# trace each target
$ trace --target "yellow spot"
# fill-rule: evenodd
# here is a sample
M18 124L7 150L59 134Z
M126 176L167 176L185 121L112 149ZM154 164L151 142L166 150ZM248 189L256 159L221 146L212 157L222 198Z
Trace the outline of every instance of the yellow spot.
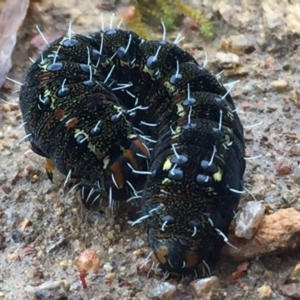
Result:
M166 178L163 179L162 182L163 185L170 183L172 181L170 179L166 177Z
M130 134L126 137L129 139L134 139L138 137L138 135L136 134Z
M178 103L176 104L177 108L177 114L179 117L183 117L187 114L186 113L181 103Z
M175 139L178 138L182 131L182 128L179 126L177 126L175 130L175 135L174 133L171 137L173 138L171 139Z
M167 261L168 252L169 252L167 247L165 246L160 246L155 253L155 254L152 255L152 259L155 261L157 261L162 264L165 264Z
M170 170L172 168L172 164L169 157L168 157L165 162L163 166L163 170L166 171Z
M92 143L90 143L89 142L88 147L91 151L92 152L96 154L97 152L96 145L92 145Z
M219 168L218 170L219 171L215 173L214 172L213 177L215 181L221 181L222 179L222 172Z
M146 65L145 65L142 71L150 75L151 78L153 78L154 72L156 72L155 68L154 70L149 69Z
M123 109L121 106L114 105L114 107L113 105L114 109L116 109L119 114Z
M47 89L45 89L43 95L44 97L49 96L51 96L51 90Z
M123 68L125 66L130 67L131 66L130 62L125 62L121 60L120 59L120 64Z
M104 169L106 169L110 161L110 157L109 156L105 156L107 157L104 157L103 161L103 165Z
M85 132L85 131L79 129L75 129L75 132L74 137L76 138L80 135L82 134L83 135L88 139L88 136Z
M169 94L174 95L178 93L178 89L176 89L174 85L172 85L169 81L165 81L164 85L168 91Z
M159 196L163 196L170 195L172 194L170 193L169 192L162 189L160 189L160 193Z

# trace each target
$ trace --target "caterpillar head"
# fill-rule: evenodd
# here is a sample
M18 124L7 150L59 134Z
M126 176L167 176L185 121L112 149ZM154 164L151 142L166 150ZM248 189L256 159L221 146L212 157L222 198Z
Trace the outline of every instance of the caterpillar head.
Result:
M154 220L150 220L151 224L149 227L149 244L153 251L152 260L158 263L160 268L170 273L183 274L191 273L197 271L200 264L206 264L206 260L217 254L223 242L222 238L215 229L215 226L226 232L228 225L220 214L198 214L193 215L192 211L188 207L183 205L181 209L182 214L177 214L175 218L172 214L162 214L157 211ZM187 213L189 210L189 216Z

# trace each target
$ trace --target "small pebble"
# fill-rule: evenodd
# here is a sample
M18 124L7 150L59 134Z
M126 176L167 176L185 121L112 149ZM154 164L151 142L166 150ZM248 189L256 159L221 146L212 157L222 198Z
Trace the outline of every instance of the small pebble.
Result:
M241 52L250 53L254 51L255 49L253 42L250 37L243 34L239 34L239 35L232 36L231 35L229 39L231 43L231 51L236 54L238 54Z
M167 282L164 282L159 284L148 293L147 297L151 299L161 299L165 300L172 299L172 296L173 294L176 290L176 286L172 284Z
M98 270L100 266L100 261L97 253L92 249L86 249L75 259L75 263L81 273L83 271L94 272Z
M113 269L112 265L110 263L106 263L103 265L103 269L107 272L111 272Z
M280 158L276 161L275 166L276 170L279 175L281 175L281 176L290 174L293 170L293 167L290 161L285 158Z
M299 156L300 156L300 143L297 144L293 145L292 145L288 152L290 157Z
M123 265L120 269L120 272L122 272L126 271L126 267L124 266Z
M276 80L272 82L271 83L271 87L275 89L278 93L282 93L287 91L289 90L289 86L287 82L285 80L279 79L280 80Z
M69 260L67 261L63 261L59 263L60 267L64 269L65 269L71 266L72 264L73 263Z
M115 248L109 248L107 252L109 254L113 254L115 252L114 249Z
M116 273L110 272L111 273L107 273L105 277L105 279L110 280L114 280L116 277Z
M299 165L295 168L293 176L294 178L294 182L298 184L299 186L300 184L300 165Z
M16 229L14 230L13 230L12 234L12 238L15 243L21 243L23 239L23 237L24 237L22 232L20 230Z
M232 69L236 68L239 64L239 56L235 54L231 53L219 52L217 52L216 56L217 62L219 67L223 69Z
M190 286L193 294L196 299L200 298L206 295L212 291L214 289L219 288L220 284L219 278L215 276L210 277L201 279L199 279L195 280L190 283Z
M300 281L300 263L296 263L298 264L294 267L292 274L292 278L295 280Z
M261 202L257 201L249 201L243 206L242 210L238 213L236 218L235 221L236 221L235 234L236 236L242 238L251 239L254 234L257 230L264 216L265 207Z
M292 299L300 299L300 284L298 283L289 283L291 284L286 284L282 285L279 289L280 292L283 296L288 297Z
M272 297L272 292L273 294L271 287L267 285L264 285L257 289L257 290L261 299L267 299Z
M107 234L107 239L110 240L114 240L115 236L113 231L109 231Z
M65 283L61 281L56 281L50 280L45 282L41 285L37 287L35 292L35 296L37 300L52 299L57 299L64 300L68 298L67 292L68 288L68 287Z

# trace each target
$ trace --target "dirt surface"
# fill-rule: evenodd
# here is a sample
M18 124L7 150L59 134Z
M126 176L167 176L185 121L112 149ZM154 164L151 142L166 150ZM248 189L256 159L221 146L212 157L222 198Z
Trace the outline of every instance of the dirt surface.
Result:
M137 206L125 207L122 203L113 213L104 207L101 213L88 211L80 205L77 193L68 193L62 189L58 179L56 184L51 184L44 171L44 160L31 152L26 141L19 145L18 141L25 135L18 107L4 102L0 106L0 277L0 299L33 299L38 286L48 281L63 281L67 299L153 299L153 288L164 281L158 278L149 278L137 272L137 265L142 264L149 251L144 226L130 227L127 223ZM246 188L259 200L263 200L267 214L289 206L300 210L300 170L298 165L300 160L300 134L299 117L300 100L299 63L300 5L295 1L258 0L254 1L216 0L205 0L201 6L212 19L216 36L212 39L204 39L199 31L191 31L186 21L177 29L186 37L180 46L191 52L201 63L205 56L203 49L208 53L208 69L215 73L225 70L222 82L240 80L231 93L239 110L239 114L244 126L262 122L259 126L245 130L247 156L263 156L258 159L248 161L245 177ZM300 283L294 277L292 286L284 289L292 280L294 270L300 258L299 251L256 258L250 262L243 276L236 278L232 275L241 263L225 256L212 268L212 274L220 279L220 287L205 298L214 299L300 299ZM70 21L74 32L85 34L101 29L100 8L101 1L93 0L44 1L35 2L20 30L12 59L13 67L9 76L21 82L25 71L31 62L28 57L33 57L44 47L43 42L37 35L35 24L39 24L49 41L67 32ZM88 289L82 288L75 259L85 248L91 248L97 252L102 266L98 272L87 277ZM176 289L172 296L165 299L198 299L192 294L191 286L184 281L178 284L171 280ZM1 98L10 103L18 103L18 85L7 81L1 91ZM111 12L104 12L105 25L110 23ZM115 24L120 20L121 11L116 9ZM242 197L241 204L253 198L248 194ZM152 28L153 32L160 38L161 28ZM288 288L293 290L293 298L288 298ZM171 32L169 38L175 38L178 32ZM190 3L197 7L197 0Z

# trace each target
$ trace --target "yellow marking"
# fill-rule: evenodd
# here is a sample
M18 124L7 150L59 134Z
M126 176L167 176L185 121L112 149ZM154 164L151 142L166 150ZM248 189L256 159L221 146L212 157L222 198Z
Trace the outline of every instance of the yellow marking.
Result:
M177 114L179 117L183 117L187 114L186 113L181 103L178 103L176 104L177 108Z
M119 114L122 110L122 107L120 106L114 105L113 108L116 109L116 110Z
M166 184L173 182L168 178L167 177L163 179L162 182L163 185Z
M76 139L79 135L83 134L81 135L84 135L87 140L89 140L88 134L86 134L84 130L76 129L75 130L74 138Z
M182 127L181 126L177 126L175 130L176 134L180 134L182 131Z
M161 193L159 196L171 195L172 194L162 189L160 189L160 193Z
M121 60L120 61L121 68L122 67L126 66L129 67L131 66L130 63L131 62L125 62Z
M170 160L170 157L168 157L165 162L163 166L163 170L166 171L170 170L172 168L172 164Z
M152 70L150 69L145 65L142 71L150 75L151 78L153 78L153 75L155 71L156 73L156 69Z
M108 155L104 157L103 162L104 169L106 169L109 163L110 163L110 159L109 155Z
M130 134L126 137L128 137L128 139L134 139L138 137L138 135L136 134Z
M111 64L109 60L107 58L106 61L102 63L101 64L102 67L104 68L108 66L109 65L110 67Z
M172 134L171 138L174 139L178 138L180 135L182 131L182 130L181 126L177 126L175 130L175 134Z
M223 174L222 169L221 171L218 167L218 172L214 173L213 176L214 180L217 181L221 181L222 179L222 174L223 176L222 172Z
M89 148L91 152L95 153L97 156L97 152L96 145L94 145L91 143L88 144L88 148Z
M49 96L51 96L52 93L51 90L47 89L45 89L43 93L43 95L44 97Z
M178 89L175 89L177 88L168 81L166 81L165 80L164 85L170 94L174 95L178 93Z

